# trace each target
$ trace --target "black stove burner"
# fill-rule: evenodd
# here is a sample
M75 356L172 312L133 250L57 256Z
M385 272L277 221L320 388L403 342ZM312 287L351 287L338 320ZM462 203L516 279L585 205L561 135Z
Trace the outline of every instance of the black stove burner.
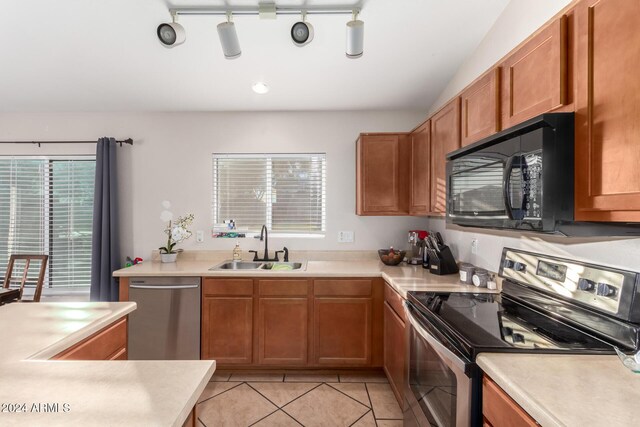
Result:
M409 301L432 327L437 329L448 341L447 345L455 348L472 361L481 352L516 352L577 353L614 353L612 345L621 343L608 340L595 330L585 329L571 323L571 315L562 320L552 312L545 312L504 294L437 293L425 292L409 292L408 297ZM599 318L600 322L610 329L620 326L617 320ZM584 319L580 308L572 308L563 303L563 312L575 310L576 318ZM634 348L633 332L630 341L626 343L629 348ZM548 307L555 302L545 301ZM607 322L614 322L611 326Z

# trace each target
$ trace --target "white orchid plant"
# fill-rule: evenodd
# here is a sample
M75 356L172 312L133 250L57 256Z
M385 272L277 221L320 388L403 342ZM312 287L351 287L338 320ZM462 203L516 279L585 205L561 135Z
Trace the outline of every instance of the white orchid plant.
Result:
M189 214L179 217L174 222L173 217L173 213L169 210L172 204L168 201L164 201L162 205L164 209L161 213L160 218L163 222L167 222L167 225L164 231L167 236L167 245L159 248L161 254L170 254L175 253L174 248L177 244L191 237L192 233L189 228L194 219L194 214Z

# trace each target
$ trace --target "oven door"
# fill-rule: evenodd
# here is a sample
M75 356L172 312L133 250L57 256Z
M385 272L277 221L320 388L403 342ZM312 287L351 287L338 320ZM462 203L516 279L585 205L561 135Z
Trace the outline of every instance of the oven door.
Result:
M433 325L410 304L406 304L405 308L409 322L407 327L408 341L408 360L407 367L408 375L405 392L404 426L467 427L481 425L480 376L477 366L457 355L441 342L446 338L435 330Z

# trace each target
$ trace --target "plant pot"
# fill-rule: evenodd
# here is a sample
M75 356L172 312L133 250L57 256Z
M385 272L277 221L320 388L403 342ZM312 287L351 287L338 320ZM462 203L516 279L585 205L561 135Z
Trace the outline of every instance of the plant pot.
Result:
M161 253L160 255L162 264L163 263L171 263L176 262L176 259L178 254L176 253Z

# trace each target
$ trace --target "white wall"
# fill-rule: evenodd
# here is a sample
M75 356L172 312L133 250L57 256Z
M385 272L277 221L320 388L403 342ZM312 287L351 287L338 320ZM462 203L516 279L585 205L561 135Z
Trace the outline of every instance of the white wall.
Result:
M205 243L197 244L194 237L181 246L186 249L232 249L233 239L210 239L212 173L211 152L327 152L327 236L323 239L271 238L270 248L279 248L285 245L294 253L298 250L371 250L390 246L405 247L407 230L426 227L427 219L404 217L359 217L355 215L355 139L360 131L408 131L424 118L424 111L382 112L164 113L0 114L0 140L87 140L106 135L120 138L133 137L135 146L119 148L121 176L123 255L149 257L151 251L164 244L163 224L159 218L162 200L171 200L175 215L191 212L195 214L194 230L205 230ZM94 153L95 145L47 145L40 149L31 146L0 144L0 154L74 154ZM341 230L355 230L355 243L337 243L337 233ZM260 248L260 242L253 239L240 240L243 250Z
M429 219L430 228L441 231L447 240L451 243L458 258L482 267L497 271L503 246L519 248L624 268L640 271L640 239L620 239L602 238L580 239L514 232L500 232L488 230L454 227L446 228L445 220ZM456 73L431 109L434 113L447 101L470 83L568 4L570 0L512 0L476 50L464 63ZM479 242L479 250L477 255L471 254L471 242L475 237Z
M444 89L430 109L430 114L434 113L453 97L539 28L559 11L569 4L573 0L511 0L477 48L463 63Z

